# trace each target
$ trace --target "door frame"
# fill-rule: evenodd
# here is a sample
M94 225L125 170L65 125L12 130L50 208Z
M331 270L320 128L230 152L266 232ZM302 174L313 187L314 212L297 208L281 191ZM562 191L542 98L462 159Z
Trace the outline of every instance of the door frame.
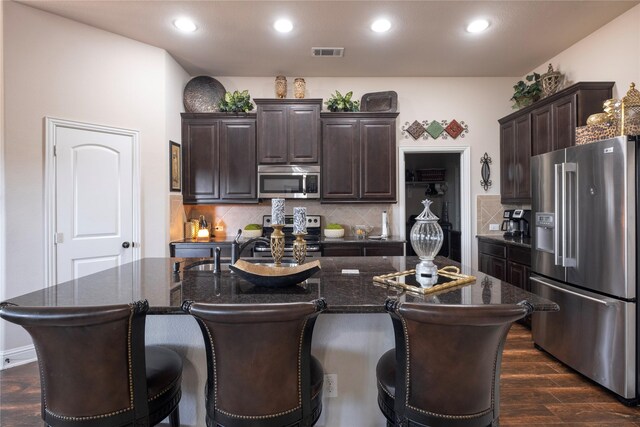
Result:
M131 249L133 250L132 257L134 261L139 259L141 254L141 234L140 183L141 179L140 170L140 156L139 131L54 118L45 116L45 162L44 185L44 234L45 288L56 285L56 251L55 244L56 222L56 199L57 195L55 150L56 142L56 132L58 128L66 128L114 134L132 138L132 159L133 163L132 180L132 217L133 231L132 239L135 243Z
M406 168L405 159L405 154L426 153L434 154L441 153L460 153L460 220L461 242L461 264L472 266L472 241L471 236L472 232L471 223L472 216L471 212L470 159L471 151L470 146L461 146L403 146L399 147L399 205L399 215L403 225L406 220L406 186L405 188L406 178L404 172ZM410 244L406 235L406 227L400 226L400 235ZM467 218L462 214L468 212Z

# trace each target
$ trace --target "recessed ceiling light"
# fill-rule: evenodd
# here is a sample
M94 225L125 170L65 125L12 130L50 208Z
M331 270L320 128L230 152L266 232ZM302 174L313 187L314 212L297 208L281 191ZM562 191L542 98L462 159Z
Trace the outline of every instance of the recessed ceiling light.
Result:
M473 20L467 27L466 30L471 33L476 33L481 32L485 30L489 27L489 23L487 20L483 19Z
M187 18L179 18L174 21L174 26L182 31L188 32L192 32L196 30L198 28L197 27L193 21Z
M385 19L378 19L371 24L371 29L375 32L376 32L380 33L389 31L391 27L391 24L389 20Z
M293 27L293 25L291 21L287 19L278 19L274 24L274 28L279 32L286 33L292 31Z

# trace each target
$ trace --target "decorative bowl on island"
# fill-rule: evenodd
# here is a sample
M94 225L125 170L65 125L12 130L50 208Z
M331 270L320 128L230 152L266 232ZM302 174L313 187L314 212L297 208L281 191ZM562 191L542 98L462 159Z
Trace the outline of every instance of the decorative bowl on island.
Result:
M320 270L320 261L316 260L311 262L300 265L288 266L278 266L252 263L241 259L234 264L229 266L230 269L244 279L256 286L267 287L281 287L292 286L302 282L307 279Z

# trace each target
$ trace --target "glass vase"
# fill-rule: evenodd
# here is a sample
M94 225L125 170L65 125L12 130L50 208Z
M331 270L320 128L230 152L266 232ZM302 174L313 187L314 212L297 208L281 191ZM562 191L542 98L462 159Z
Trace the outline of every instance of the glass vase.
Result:
M430 211L431 200L425 199L422 203L424 206L424 210L416 219L410 233L410 241L414 250L421 260L416 266L416 280L423 287L427 288L432 286L437 283L438 278L437 273L437 266L432 262L443 244L443 233L442 229L438 223L439 218Z

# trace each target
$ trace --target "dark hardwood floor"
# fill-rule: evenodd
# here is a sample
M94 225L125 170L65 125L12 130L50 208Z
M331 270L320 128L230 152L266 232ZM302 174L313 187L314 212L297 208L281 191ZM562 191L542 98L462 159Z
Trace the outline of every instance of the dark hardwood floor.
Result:
M602 427L640 427L640 408L630 408L618 402L613 394L581 376L546 354L534 348L529 329L517 324L512 327L504 350L501 380L501 427L515 426ZM0 371L0 427L28 427L41 426L40 415L40 386L36 362L26 365Z

